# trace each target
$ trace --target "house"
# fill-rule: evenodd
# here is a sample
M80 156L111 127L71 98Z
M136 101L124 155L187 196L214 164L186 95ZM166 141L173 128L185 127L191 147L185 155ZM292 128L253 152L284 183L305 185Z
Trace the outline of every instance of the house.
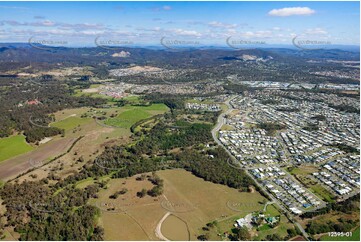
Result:
M278 220L276 217L267 217L265 220L267 223L272 225L273 224L279 221Z
M237 220L236 219L236 224L233 225L236 227L243 227L243 226L247 228L247 229L251 229L252 227L252 223L251 225L252 219L252 214L249 214L244 217L245 218L241 218Z
M25 103L28 105L37 105L41 102L38 101L38 99L33 99L35 100L30 100Z
M249 225L248 224L248 222L244 219L246 218L241 218L237 220L236 221L235 227L236 226L237 227L241 227Z
M264 214L259 214L252 216L251 221L251 222L256 225L260 225L262 222L265 216Z
M292 208L288 208L295 214L298 215L302 214L302 211L294 207L290 207Z

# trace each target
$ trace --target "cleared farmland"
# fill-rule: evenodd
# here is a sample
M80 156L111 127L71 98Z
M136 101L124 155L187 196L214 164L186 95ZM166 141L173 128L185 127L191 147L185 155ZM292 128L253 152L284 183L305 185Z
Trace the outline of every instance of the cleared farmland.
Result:
M108 189L99 191L99 198L91 200L91 204L95 205L101 209L100 223L105 227L105 240L142 240L146 239L159 240L155 234L155 230L158 223L167 212L170 212L178 217L188 225L191 240L195 240L198 235L202 233L202 228L207 223L216 220L220 221L220 225L225 220L230 219L230 228L228 222L225 227L225 230L230 230L234 222L233 218L240 218L252 212L262 209L264 197L257 192L251 193L240 192L236 189L233 189L226 186L212 183L196 177L189 172L182 170L164 170L156 173L164 180L164 192L162 196L155 198L148 196L141 198L137 197L136 193L142 189L150 189L153 185L147 181L138 181L134 179L140 175L125 179L111 179L107 185ZM239 210L232 209L227 205L230 201L242 204L248 204ZM117 199L110 199L109 196L124 188L128 189L127 193L118 197ZM129 223L130 219L134 222ZM221 239L216 237L214 239Z
M26 142L25 137L24 135L16 135L9 137L0 139L0 162L10 158L30 151L34 148Z
M108 118L104 123L107 125L124 128L129 128L134 124L139 121L143 119L145 119L155 115L165 113L168 109L167 105L162 104L153 104L149 106L125 106L117 116L112 118Z

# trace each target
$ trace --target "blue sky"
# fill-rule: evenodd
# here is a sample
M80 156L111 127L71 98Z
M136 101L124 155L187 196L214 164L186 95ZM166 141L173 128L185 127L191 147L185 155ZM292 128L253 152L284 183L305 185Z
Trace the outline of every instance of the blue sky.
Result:
M306 39L327 41L333 44L346 44L359 45L360 25L359 2L301 2L292 1L288 2L0 2L0 42L22 42L47 40L71 46L95 46L95 42L105 44L110 43L136 45L158 45L162 38L169 41L173 40L186 41L203 45L225 45L227 37L233 40L272 44L292 44L292 39L296 37Z

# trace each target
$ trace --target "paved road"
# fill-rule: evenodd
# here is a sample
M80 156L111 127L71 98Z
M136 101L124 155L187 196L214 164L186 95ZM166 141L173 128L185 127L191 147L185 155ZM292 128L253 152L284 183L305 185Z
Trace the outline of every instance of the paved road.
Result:
M306 238L308 241L309 236L302 226L299 224L283 205L283 204L280 203L278 199L277 199L265 189L264 188L249 172L246 168L245 171L247 174L264 193L268 195L271 200L272 203L276 203L283 211L284 213L289 215L290 220L298 227L302 234L304 238Z
M231 104L230 105L230 101L237 97L235 94L225 101L225 103L228 108L226 112L220 114L217 120L217 124L216 125L212 130L212 135L215 142L217 142L217 144L225 148L226 151L231 155L229 151L223 145L219 140L217 136L217 134L218 132L225 123L226 119L225 120L225 116L232 112L234 110Z

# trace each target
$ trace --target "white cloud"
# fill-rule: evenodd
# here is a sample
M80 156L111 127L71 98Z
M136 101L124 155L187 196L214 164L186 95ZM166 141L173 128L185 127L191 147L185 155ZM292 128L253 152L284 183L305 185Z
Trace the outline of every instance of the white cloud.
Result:
M56 24L52 21L48 20L45 20L39 23L41 26L53 26Z
M151 8L151 10L156 12L163 11L168 11L172 10L172 7L167 5L166 5L159 7L155 7Z
M172 7L170 6L163 6L163 8L162 6L163 10L168 11L172 9Z
M92 36L102 34L104 33L104 31L98 30L83 30L85 31L80 31L79 33L84 35L88 35Z
M199 37L201 36L201 33L198 32L193 30L187 30L179 29L175 29L173 30L172 31L172 32L178 35L184 36L188 36Z
M290 7L288 8L274 9L268 12L268 15L273 16L279 16L283 17L297 15L310 15L315 13L316 11L307 7Z
M313 29L308 29L306 30L306 34L322 35L325 35L329 33L325 30L321 28L315 28Z
M211 27L220 28L224 28L228 29L229 28L233 28L237 27L237 24L229 24L216 21L211 21L213 22L209 22L208 25Z
M237 32L237 30L235 29L227 29L227 34L236 34Z
M77 30L90 29L105 29L105 26L101 24L91 24L87 23L75 24L71 24L58 22L54 22L50 20L46 20L34 22L19 22L15 20L6 20L4 21L0 21L0 25L8 25L16 27L17 26L21 26L42 27L58 27L64 29L73 29Z
M249 38L269 38L273 36L273 32L271 31L265 30L267 31L254 31L256 32L249 31L240 33L241 38L242 37Z

